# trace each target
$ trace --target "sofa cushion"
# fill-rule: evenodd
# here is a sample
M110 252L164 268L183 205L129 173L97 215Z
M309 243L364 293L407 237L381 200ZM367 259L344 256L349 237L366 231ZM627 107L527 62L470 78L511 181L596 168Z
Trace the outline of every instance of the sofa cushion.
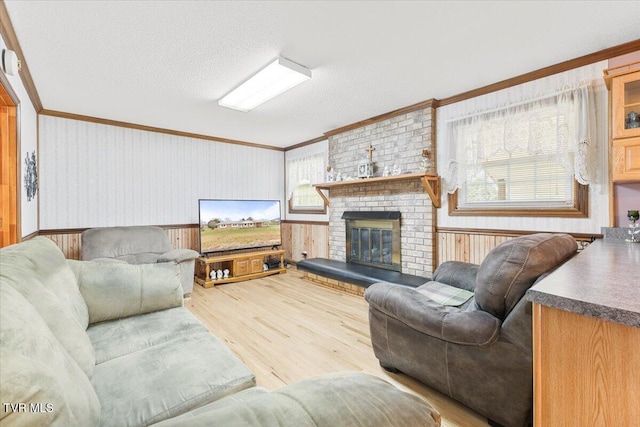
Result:
M180 269L176 264L172 263L133 265L122 263L100 263L89 261L69 261L77 277L79 289L89 309L89 319L91 324L104 321L161 310L168 308L182 306L183 302Z
M0 424L31 426L39 425L92 426L98 425L100 420L100 404L87 376L60 343L34 308L19 292L0 278L0 341L2 345L0 351L0 398L3 403L26 404L28 410L17 412L3 404L0 410ZM39 405L40 411L31 411L32 405Z
M177 426L193 427L202 426L254 426L258 427L285 426L335 427L340 426L396 427L414 426L435 427L440 425L440 415L428 403L417 397L401 391L380 378L361 373L342 373L338 372L309 378L284 387L272 393L254 392L246 391L199 409L193 417L187 415L162 422L158 427Z
M97 365L91 381L102 405L102 426L139 426L146 425L179 415L194 408L255 385L255 377L239 359L220 341L206 331L178 335L172 340L119 357L109 360Z
M56 338L74 359L87 376L92 377L95 362L94 350L85 331L88 321L87 307L78 289L76 279L61 251L51 240L41 237L2 249L0 259L0 276L6 285L12 287L22 294L44 320Z
M159 423L158 426L172 423L174 421L182 420L195 417L201 414L205 414L232 405L247 403L260 396L271 393L270 391L263 387L251 387L200 407L194 409L181 415Z
M206 328L184 306L171 309L94 324L88 328L87 333L95 350L97 364L173 340L180 336L196 332L207 332Z

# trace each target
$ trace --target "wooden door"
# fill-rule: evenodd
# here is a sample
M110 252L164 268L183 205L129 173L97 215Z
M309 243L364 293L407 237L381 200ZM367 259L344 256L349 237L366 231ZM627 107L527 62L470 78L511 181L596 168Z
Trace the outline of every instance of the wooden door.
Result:
M0 163L1 167L0 174L0 194L2 202L0 208L0 247L8 246L19 241L20 234L20 226L19 221L20 191L19 180L20 168L17 132L17 110L15 96L7 90L8 84L4 78L0 80Z

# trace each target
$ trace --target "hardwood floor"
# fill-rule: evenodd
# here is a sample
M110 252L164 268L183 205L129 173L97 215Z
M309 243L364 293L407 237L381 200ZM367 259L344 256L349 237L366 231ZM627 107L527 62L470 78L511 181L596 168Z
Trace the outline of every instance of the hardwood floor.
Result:
M441 413L443 427L488 426L486 419L455 401L403 374L390 374L380 368L371 346L368 322L368 305L364 299L315 285L303 280L293 267L286 274L217 286L207 289L195 284L191 297L185 305L255 373L258 385L274 390L290 383L319 374L338 371L360 371L381 377L401 389L422 397Z

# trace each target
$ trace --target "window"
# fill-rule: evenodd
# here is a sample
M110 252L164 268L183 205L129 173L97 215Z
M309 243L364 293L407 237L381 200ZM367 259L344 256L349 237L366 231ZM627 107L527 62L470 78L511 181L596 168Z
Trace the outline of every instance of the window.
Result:
M326 206L323 200L317 192L313 184L320 183L324 181L326 166L326 154L323 152L287 160L287 176L288 198L289 213L322 214L326 214Z
M590 114L589 85L582 85L573 89L565 90L535 99L453 120L447 123L451 152L455 154L449 161L449 179L450 183L449 210L450 215L551 216L587 216L588 172L589 156L595 143L589 139Z

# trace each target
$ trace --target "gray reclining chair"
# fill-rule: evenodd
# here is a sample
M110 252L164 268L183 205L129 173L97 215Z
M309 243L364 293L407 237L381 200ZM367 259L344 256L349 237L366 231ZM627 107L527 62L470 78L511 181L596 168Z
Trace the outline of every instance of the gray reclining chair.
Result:
M125 227L110 227L87 229L81 235L81 259L102 262L125 262L131 264L147 264L161 262L176 262L180 267L183 295L191 294L193 287L194 277L195 259L200 256L198 252L188 249L173 249L169 238L163 228L152 226L129 226Z
M480 265L452 261L443 263L435 271L432 280L417 288L411 288L383 283L372 284L364 294L370 306L369 315L373 350L382 367L392 372L402 372L438 390L487 417L492 425L526 426L531 424L533 401L532 332L531 303L522 296L541 277L556 268L577 253L577 243L571 236L564 234L545 234L541 233L512 239L495 247Z

